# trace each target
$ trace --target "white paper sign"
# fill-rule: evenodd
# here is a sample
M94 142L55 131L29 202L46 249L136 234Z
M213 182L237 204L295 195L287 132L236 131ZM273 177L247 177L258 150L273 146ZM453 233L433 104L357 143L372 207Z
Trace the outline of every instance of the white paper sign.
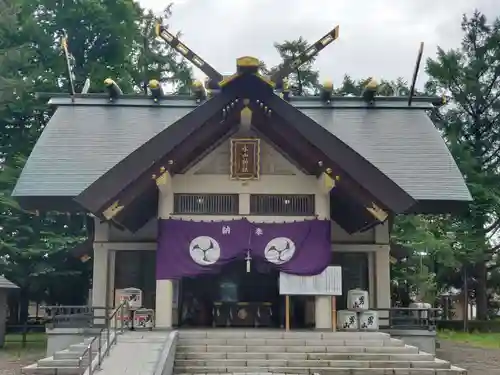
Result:
M283 273L280 273L279 282L279 291L281 295L321 295L338 296L342 295L342 272L340 266L329 266L321 274L312 276L300 276Z

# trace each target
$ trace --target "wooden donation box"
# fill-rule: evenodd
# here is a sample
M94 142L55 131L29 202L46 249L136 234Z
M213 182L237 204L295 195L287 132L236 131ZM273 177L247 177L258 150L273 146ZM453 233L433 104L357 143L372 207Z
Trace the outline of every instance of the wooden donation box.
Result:
M217 327L234 326L245 326L249 327L264 326L270 326L272 322L272 303L268 302L250 302L240 301L239 288L238 283L233 280L224 280L219 285L219 296L220 300L213 303L213 308L212 312L213 320L213 326Z
M241 327L256 327L260 326L267 327L272 325L272 303L268 302L225 302L219 301L214 303L213 314L213 325L216 327L228 326Z

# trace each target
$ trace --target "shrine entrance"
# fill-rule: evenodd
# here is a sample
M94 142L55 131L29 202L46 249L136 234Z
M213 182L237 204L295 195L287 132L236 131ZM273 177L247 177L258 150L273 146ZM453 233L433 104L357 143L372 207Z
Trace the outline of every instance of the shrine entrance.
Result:
M279 272L271 267L264 270L252 264L249 270L245 261L234 261L222 267L218 274L208 274L182 279L180 292L179 321L179 327L271 327L278 328L284 326L285 312L284 297L279 295L279 286L278 282ZM294 326L301 327L305 326L305 319L303 315L304 308L299 301L295 301L292 314Z

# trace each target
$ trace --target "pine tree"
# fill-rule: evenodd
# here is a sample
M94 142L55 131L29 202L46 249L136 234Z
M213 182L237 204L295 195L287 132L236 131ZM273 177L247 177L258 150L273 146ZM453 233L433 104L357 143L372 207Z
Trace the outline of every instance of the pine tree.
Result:
M474 279L478 319L487 318L487 304L488 274L497 267L496 256L500 247L495 240L500 229L500 81L500 18L489 23L484 15L477 11L469 18L464 16L462 26L464 37L459 49L445 51L439 48L437 58L427 60L427 72L430 77L427 87L436 93L443 93L449 96L450 104L442 110L439 123L453 155L466 179L474 200L468 211L452 220L451 227L455 236L453 247L454 256L462 268L469 268Z

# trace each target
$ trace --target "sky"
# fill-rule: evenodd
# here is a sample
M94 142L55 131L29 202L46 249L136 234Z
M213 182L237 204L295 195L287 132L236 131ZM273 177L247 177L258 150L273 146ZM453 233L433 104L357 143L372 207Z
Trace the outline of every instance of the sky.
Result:
M413 72L420 42L425 42L424 59L435 56L438 45L446 50L459 46L462 36L460 25L463 13L471 13L477 8L491 19L500 15L500 0L300 0L173 0L173 15L168 23L172 32L182 31L182 41L222 74L232 74L235 70L236 58L249 55L261 59L271 67L281 61L272 43L295 39L301 36L310 42L316 41L336 26L340 26L339 38L320 53L314 65L320 73L320 79L340 83L345 73L357 78L373 77L377 80L403 78L410 82ZM170 2L157 0L140 0L141 5L159 12ZM418 84L419 88L425 81L425 72L421 69ZM195 69L195 76L200 79L205 76Z

